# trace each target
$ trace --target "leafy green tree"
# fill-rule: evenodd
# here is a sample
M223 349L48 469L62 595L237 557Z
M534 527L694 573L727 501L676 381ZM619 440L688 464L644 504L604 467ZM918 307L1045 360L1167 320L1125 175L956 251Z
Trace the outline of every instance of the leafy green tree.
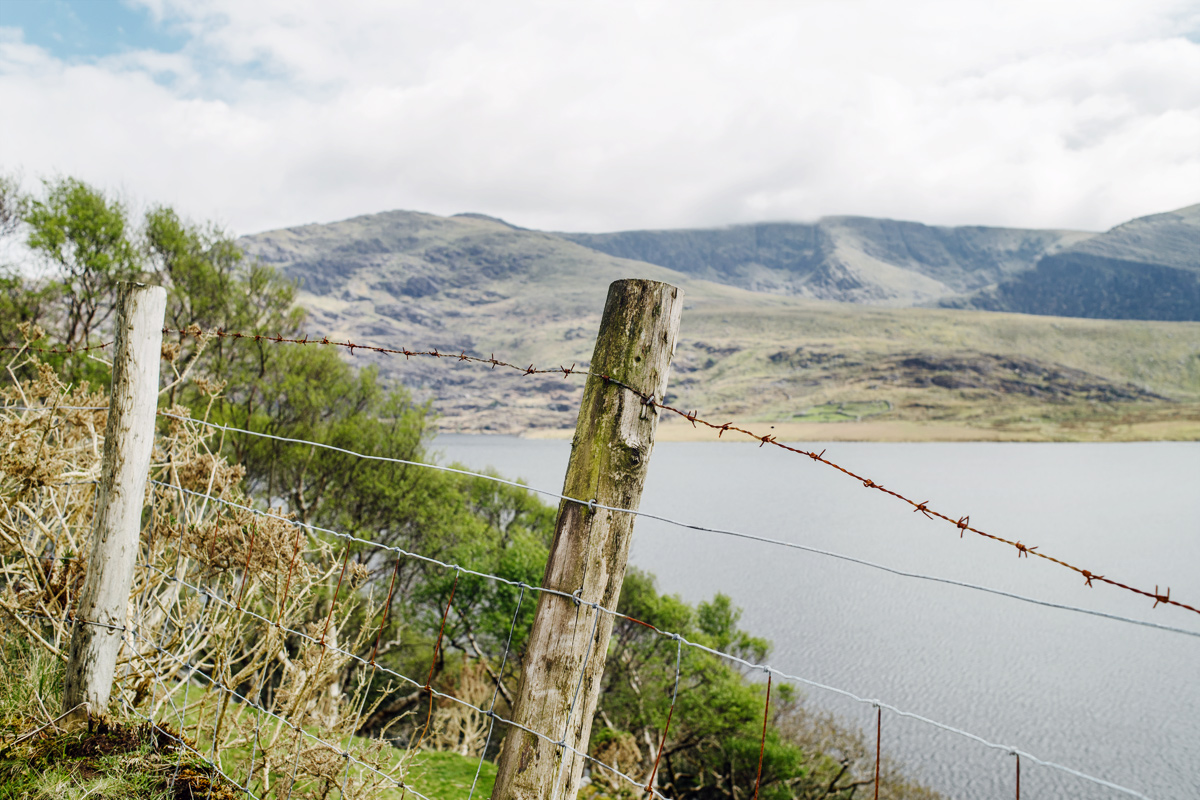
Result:
M10 237L17 231L22 223L28 202L28 198L20 191L19 183L14 177L6 175L0 175L0 240Z
M453 678L455 660L448 660L447 652L458 650L480 665L490 681L499 683L498 713L511 709L512 693L519 678L520 657L531 626L538 597L534 592L465 571L469 570L536 587L545 571L549 544L554 532L555 511L524 489L471 476L442 474L442 479L453 488L448 524L437 530L437 542L428 536L424 553L466 569L456 570L405 557L387 565L398 577L393 613L384 638L402 643L381 660L402 674L432 678L434 685ZM400 715L426 706L428 694L402 688L383 698L379 710L364 722L365 730L375 732ZM442 650L433 650L445 616ZM424 710L412 719L419 725L425 719Z
M483 574L501 576L509 581L539 586L545 570L557 512L526 489L501 484L476 476L448 476L463 504L441 550L443 560ZM455 600L444 632L447 644L483 661L494 680L498 674L499 660L488 655L502 652L512 631L511 653L520 653L532 621L538 598L527 590L522 601L520 588L488 578L442 569L433 570L412 595L414 603L430 621L441 614L454 582ZM505 675L516 676L517 658L510 658ZM501 687L506 699L512 700L508 687Z
M218 228L187 223L170 207L156 206L145 215L143 239L149 269L158 283L168 288L168 303L165 316L166 338L175 347L174 362L200 370L197 374L236 387L265 380L276 351L269 343L195 336L197 330L217 330L255 335L294 337L303 326L304 312L295 306L295 286L267 265L247 260L234 238ZM181 383L169 388L169 402L201 402L201 398Z
M468 665L447 667L446 651L463 652L500 684L502 713L519 678L520 657L536 605L536 595L467 570L536 586L542 580L554 527L555 510L520 487L424 467L434 427L429 405L416 402L403 387L384 387L375 368L355 369L332 347L273 343L264 337L297 338L304 328L304 312L295 306L295 286L267 265L245 259L233 236L215 227L192 224L164 205L151 208L135 231L123 206L78 179L46 181L42 199L24 199L14 181L0 178L0 238L28 229L28 245L54 268L46 280L32 281L11 270L0 275L0 318L8 322L45 322L53 342L76 346L91 342L110 327L117 281L146 275L168 288L165 402L238 429L221 438L226 455L244 467L249 492L268 504L285 507L304 524L348 534L337 537L309 528L355 566L354 590L376 595L375 615L386 591L395 591L386 620L359 610L349 625L380 631L379 663L406 675L450 681ZM741 613L724 594L695 607L657 591L652 576L630 568L617 609L635 620L616 619L592 739L594 752L622 741L635 760L621 767L640 779L653 780L667 796L700 800L746 800L757 791L764 800L849 798L862 786L863 742L803 713L790 686L774 685L764 737L765 684L716 655L680 644L654 630L674 631L715 650L762 663L770 643L739 628ZM362 724L373 732L430 699L423 689L397 688L371 687L379 706ZM99 361L65 363L78 379L103 370ZM336 587L331 583L312 611L314 621L324 618ZM214 330L247 334L249 338L212 336ZM511 656L500 663L511 630ZM348 661L343 680L351 679L356 664Z
M16 346L22 343L24 337L21 333L22 327L37 325L44 321L58 297L57 286L32 283L14 269L0 267L0 346Z
M599 712L593 725L593 752L622 737L638 748L638 762L622 765L632 776L648 781L656 763L655 784L669 797L721 800L744 800L755 795L773 800L852 797L857 785L849 767L817 750L807 749L787 733L800 728L781 725L785 715L798 713L794 689L786 684L774 683L765 735L766 685L735 669L728 661L696 648L684 647L639 622L617 618L605 671ZM661 630L677 632L693 642L759 663L769 654L769 643L738 628L741 613L726 596L719 594L693 608L676 597L659 594L650 575L632 568L626 578L617 610ZM676 689L676 664L678 663L678 691L674 712L669 709ZM665 740L663 734L669 713L671 720Z
M118 281L136 278L140 273L140 253L131 238L124 205L74 177L45 181L46 193L44 199L32 199L23 218L29 229L27 245L51 264L55 271L52 279L60 288L62 342L70 348L90 342L110 319L115 308L115 292Z
M31 280L10 263L0 262L0 346L19 346L26 338L21 332L21 327L35 325L42 321L57 297L57 286ZM29 198L21 192L18 181L10 176L0 174L0 257L18 236L29 208Z

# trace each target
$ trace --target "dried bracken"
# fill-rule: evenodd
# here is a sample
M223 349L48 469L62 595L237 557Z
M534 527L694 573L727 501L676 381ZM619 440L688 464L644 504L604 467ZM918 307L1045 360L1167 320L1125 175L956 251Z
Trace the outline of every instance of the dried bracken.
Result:
M221 457L211 429L190 420L187 409L175 407L160 418L147 495L145 520L114 689L115 707L167 722L187 735L202 756L245 779L244 754L252 752L259 795L323 798L335 790L348 798L367 797L402 778L405 760L390 744L353 737L360 720L375 709L365 698L370 686L342 651L358 652L375 631L363 628L351 637L341 633L353 613L375 613L355 590L370 574L357 562L347 569L340 594L333 591L342 575L341 553L278 510L263 515L239 489L245 470ZM0 392L0 634L25 636L58 658L64 657L86 571L108 405L107 396L86 386L65 386L35 354L25 350L8 366L14 382ZM214 395L224 387L213 382L202 387ZM36 377L16 382L18 372Z

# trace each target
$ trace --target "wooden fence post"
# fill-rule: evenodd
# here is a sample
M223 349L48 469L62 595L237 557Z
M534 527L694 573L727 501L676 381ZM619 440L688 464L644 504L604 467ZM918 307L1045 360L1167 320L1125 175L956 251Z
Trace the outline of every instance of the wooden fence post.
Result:
M112 383L91 552L70 644L63 689L63 706L75 722L107 713L117 657L124 631L132 577L139 546L142 509L154 436L166 293L164 288L124 282L118 288L118 315L113 356Z
M500 760L492 800L575 798L585 760L574 751L586 754L613 618L592 607L616 608L625 571L633 523L632 515L561 501L543 587L568 595L540 594L513 711L514 722L546 736L550 741L510 725ZM563 494L616 508L637 510L654 438L658 412L636 393L598 376L605 375L661 402L664 396L682 310L682 290L650 280L622 280L610 286L578 418Z

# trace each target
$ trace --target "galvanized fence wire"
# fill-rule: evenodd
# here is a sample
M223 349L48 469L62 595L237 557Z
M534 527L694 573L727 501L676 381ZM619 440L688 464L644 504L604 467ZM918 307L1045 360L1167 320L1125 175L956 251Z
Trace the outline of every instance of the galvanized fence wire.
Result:
M310 732L272 711L207 673L198 665L183 660L142 633L135 627L117 626L85 620L75 617L69 617L58 621L95 626L120 631L144 642L153 650L174 661L187 670L186 685L197 678L207 681L210 686L221 691L262 715L268 716L293 730L298 736L302 735L347 760L347 769L350 761L371 771L422 800L432 800L409 785L352 756L349 751ZM206 755L188 742L184 736L174 734L156 724L151 715L145 714L122 697L122 704L126 711L151 724L154 730L170 738L211 767L225 780L254 800L259 800L252 790L253 780L254 751L252 750L248 774L245 785L230 775L214 757L214 752ZM170 700L182 732L183 711ZM18 611L22 615L52 619L46 615L25 611ZM164 694L169 700L172 694L164 689ZM220 600L215 595L207 594L211 599ZM177 769L172 782L178 778ZM298 635L304 635L296 631L289 631Z
M121 704L125 712L146 722L151 726L151 731L170 739L179 747L187 751L204 762L215 771L220 778L245 793L248 798L259 800L248 785L241 784L232 776L223 770L222 766L195 748L182 734L178 735L156 723L152 716L144 713L120 696ZM135 629L82 619L74 616L61 618L27 610L4 608L10 614L56 622L72 624L81 624L119 632L143 639ZM170 783L173 785L179 773L178 763ZM175 707L176 719L182 719L182 711ZM164 692L169 699L171 694ZM198 670L192 671L201 674Z
M993 541L1013 547L1019 557L1035 556L1080 574L1089 588L1096 581L1155 600L1154 608L1160 604L1176 606L1200 615L1200 608L1172 599L1169 587L1161 594L1157 585L1153 592L1121 582L1039 551L1038 547L990 533L971 525L969 514L952 517L929 506L929 501L915 501L872 480L856 473L824 457L826 450L816 452L782 443L772 434L759 434L731 423L718 424L699 417L697 411L686 411L670 406L653 395L643 392L615 377L574 367L539 368L532 364L524 367L495 358L494 352L489 358L469 355L465 351L444 353L437 350L411 350L404 348L388 348L320 338L292 338L222 331L205 331L194 325L184 329L163 328L163 333L202 338L231 338L283 344L335 346L347 349L353 354L356 349L388 355L403 355L407 359L414 357L429 357L509 369L525 375L572 375L593 376L632 393L656 413L659 408L689 421L694 428L699 424L718 432L718 439L726 432L738 433L759 442L760 447L767 444L826 465L862 483L865 488L877 490L910 505L914 513L919 512L929 519L938 519L953 524L961 536L968 531Z
M558 739L495 713L495 695L488 708L477 706L454 695L431 687L428 677L425 683L310 634L281 625L276 621L214 593L202 586L171 574L146 562L138 562L139 567L155 572L164 581L175 582L219 604L297 637L330 652L346 657L361 666L384 673L416 689L429 692L431 697L454 703L488 718L529 733L555 746L568 751L628 782L640 790L647 790L663 800L668 799L656 789L649 789L619 770L570 745L566 740L574 710L582 685L582 674L575 691L564 732ZM231 501L152 479L151 484L285 522L314 533L320 533L394 553L398 558L410 558L462 574L502 583L520 590L519 600L510 625L502 665L507 662L518 617L519 603L527 590L557 596L572 604L590 607L595 613L590 641L594 642L600 613L632 621L669 637L675 636L628 616L605 608L596 603L582 602L570 593L532 585L479 571L393 546L380 544L369 540L302 522ZM502 670L498 672L495 693L499 694L499 680L502 676ZM677 694L678 677L675 691L672 696L672 705ZM477 776L483 761L482 754Z
M1082 607L1048 601L1016 593L959 580L903 570L861 558L802 544L744 532L701 525L646 512L605 505L594 500L587 500L491 475L448 466L360 453L332 445L253 431L159 411L160 416L202 425L213 429L324 449L367 460L392 463L477 478L525 490L562 501L572 502L589 507L653 520L685 529L743 539L828 557L883 571L897 576L939 583L983 592L1045 607L1074 612L1178 634L1200 637L1200 630L1192 630Z
M648 627L661 634L679 638L679 642L730 661L751 670L762 669L769 677L774 674L801 684L838 694L860 703L866 703L878 708L886 708L897 715L911 718L950 732L958 734L991 748L1001 750L1016 755L1025 755L1027 759L1109 788L1137 797L1143 796L1135 791L1086 774L1065 766L1046 761L1012 747L996 744L970 733L879 701L860 697L852 693L798 676L790 675L766 666L754 664L739 658L725 654L700 644L691 642L676 634L670 634L632 617L592 604L593 609ZM385 547L374 542L347 534L295 521L282 516L213 496L152 480L152 483L219 503L239 508L253 513L276 518L312 531L327 534L373 547L391 550L401 557L408 557L420 560L459 572L463 572L487 579L499 581L520 588L523 595L526 588L541 592L557 595L570 602L577 603L577 598L564 592L532 586L472 570L395 547ZM577 498L573 498L554 492L532 488L516 482L455 468L430 465L390 458L366 455L328 445L247 431L204 421L164 413L163 416L170 416L189 422L199 423L221 429L288 441L337 450L341 452L367 459L391 461L421 467L425 467L492 480L594 508L599 508L622 513L637 513L629 510L606 506L593 500L587 501ZM525 730L557 746L571 750L587 760L597 763L600 767L613 772L617 772L614 768L572 748L565 741L565 736L557 741L545 734L530 730L513 721L504 719L494 714L494 706L486 712L450 695L439 692L426 684L422 685L413 679L371 663L372 669L381 669L399 679L431 693L431 703L434 696L462 704L487 715L492 719L499 719L503 722ZM640 514L647 517L696 530L703 530L761 540L773 544L789 546L808 551L852 561L898 574L906 573L859 559L826 552L777 540L771 540L746 534L707 528L654 515ZM936 579L931 576L909 575L913 577L925 578L992 592L1052 607L1074 610L1137 624L1148 624L1141 621L1049 603L959 582L945 579ZM147 564L141 564L161 573L167 580L178 580L185 586L241 611L258 617L265 622L271 622L263 617L240 607L240 603L232 604L227 600L216 597L203 588L166 574ZM330 649L366 665L362 658L339 648L333 647L301 632L288 629L291 633ZM1194 632L1149 623L1148 626L1191 635L1198 635ZM617 774L640 788L650 789L652 787L641 787L638 783L622 773ZM678 686L673 694L671 710L668 715L668 723L674 708L674 702ZM512 628L508 634L511 642Z
M1016 747L997 743L956 727L895 706L878 699L864 697L843 689L748 660L690 640L680 634L664 630L621 612L592 603L581 603L595 611L645 627L666 638L677 640L680 644L724 660L752 672L759 671L765 674L841 696L860 704L885 709L898 716L908 718L965 738L991 749L1023 757L1034 763L1130 796L1150 800L1145 795L1137 791L1058 763L1043 759ZM385 550L447 569L527 590L555 596L573 604L581 604L577 597L564 591L535 586L475 570L442 560L285 517L220 498L208 496L214 502L226 504L261 515L276 518L316 533L320 533ZM497 717L501 721L528 732L556 746L563 747L611 771L615 770L592 757L573 748L562 739L556 740L546 734L531 730L513 721ZM289 631L365 665L365 659L297 631ZM484 714L492 713L446 693L430 688L431 692L440 698L455 702ZM393 676L424 689L416 680L390 671ZM621 773L617 773L641 789L647 789ZM206 495L177 487L171 488L200 496ZM195 591L206 592L203 588L184 583ZM214 597L217 601L233 606L229 601ZM679 683L671 698L673 707Z
M28 344L18 345L0 346L0 351L18 352L18 357L21 352L28 352L41 354L62 355L106 349L113 345L113 340L89 346L70 347L66 346L34 347Z
M789 542L683 522L660 516L600 504L595 499L587 500L572 497L491 476L455 468L358 453L331 445L239 429L188 417L183 417L159 412L164 416L173 417L187 422L203 424L216 429L324 448L369 460L386 461L456 473L502 483L566 501L619 513L630 513L689 529L737 537L832 557L906 577L939 582L982 591L1044 606L1077 612L1186 635L1200 636L1198 632L1076 607L1044 601L990 588L959 581L903 571L865 560ZM871 480L863 477L825 458L824 451L818 453L790 446L777 441L774 436L757 434L729 423L719 425L700 418L696 412L686 412L657 401L655 397L641 392L611 376L596 374L599 379L633 393L641 399L643 404L656 413L658 409L663 409L684 418L694 426L701 424L718 432L718 438L729 430L747 436L759 442L760 446L768 444L818 461L862 482L864 487L876 489L909 504L914 512L918 512L931 519L935 517L954 524L961 536L968 531L1017 548L1018 556L1027 557L1031 554L1072 570L1083 576L1089 587L1095 580L1156 600L1154 604L1174 605L1200 614L1200 610L1171 598L1169 589L1160 595L1157 585L1153 593L1124 584L1039 552L1037 548L988 533L969 525L969 516L962 516L956 519L930 508L927 501L918 503ZM759 665L688 640L678 634L671 634L641 621L595 604L584 603L596 612L609 614L652 629L659 634L676 639L680 650L684 644L728 661L749 670L762 670L768 677L777 676L803 685L837 694L859 703L868 704L879 709L887 709L896 715L910 718L963 737L989 748L1000 750L1015 756L1019 760L1023 756L1029 761L1131 796L1145 798L1143 794L1063 765L1044 760L1016 748L991 742L971 733L911 712L904 711L882 701L864 698L848 691L780 671L769 666ZM488 365L493 369L503 367L518 371L524 375L545 374L559 374L566 376L577 374L588 375L588 371L564 367L553 369L538 369L531 365L523 367L496 359L494 355L487 359L468 355L464 352L459 354L443 353L436 350L416 351L359 345L348 342L336 342L325 339L288 339L283 337L251 336L221 332L204 332L194 327L174 332L185 335L248 338L276 343L317 344L345 347L352 351L359 349L406 357L423 356ZM546 734L531 730L511 720L504 719L494 713L495 695L488 710L475 706L451 695L437 691L428 685L428 681L423 685L412 679L376 664L373 657L370 663L360 657L295 630L285 629L326 649L331 649L372 668L372 674L376 669L389 673L394 677L430 692L431 710L433 697L459 703L489 717L493 726L495 719L527 732L559 747L568 750L606 770L615 774L634 786L662 797L651 785L642 788L639 782L567 744L564 736L557 740ZM525 589L561 596L566 601L579 604L578 598L555 590L532 586L479 572L393 547L383 548L396 552L398 556L414 558L486 579L499 581L519 588L523 599ZM371 541L303 523L219 498L172 486L172 489L198 495L217 502L232 505L254 513L275 517L289 523L317 532L328 534L375 547L383 547ZM253 613L223 598L219 598L200 587L164 573L148 564L141 564L161 573L167 580L178 580L184 585L217 601L238 609L242 613ZM220 684L219 688L229 692L243 702L266 713L277 716L227 687ZM678 691L679 676L677 664L676 683L667 720L668 727ZM58 407L62 410L106 410L106 407L73 407ZM318 739L322 744L348 756L347 751L339 750L333 745ZM77 348L81 350L102 349L112 343L106 343L95 347ZM46 406L28 410L56 411L56 407ZM7 406L4 410L26 410L20 406ZM296 728L299 733L312 737L307 731ZM197 670L195 665L187 665L194 674ZM271 623L268 619L255 614L264 622ZM60 348L46 352L64 352ZM493 731L489 726L488 742ZM510 627L509 645L513 632ZM290 721L281 720L294 728ZM499 693L499 681L495 690ZM665 742L666 729L662 735ZM506 648L505 659L509 656ZM162 649L152 643L156 649Z
M663 516L631 511L598 503L594 500L587 501L493 476L461 469L385 457L367 455L325 444L248 431L192 418L162 413L167 416L187 422L197 423L230 432L237 432L330 449L369 460L389 461L417 467L439 470L489 480L586 506L651 518L666 523L694 530L710 532L754 540L837 558L903 576L939 582L983 591L1048 607L1077 612L1192 636L1200 636L1197 632L1119 616L1040 600L954 580L906 572L864 560L789 542L733 531L711 528L671 519ZM990 742L976 735L896 707L878 700L865 698L841 689L750 662L687 640L681 636L664 631L634 618L609 609L602 608L593 604L593 608L602 613L606 613L649 628L662 635L677 639L680 648L685 644L740 665L749 670L763 670L767 676L776 675L801 684L843 696L860 703L868 704L878 709L885 708L899 716L908 717L952 733L958 734L990 748L1004 751L1017 757L1022 755L1034 762L1135 797L1145 797L1137 792L1057 763L1047 761L1015 748ZM400 558L412 558L444 568L486 579L497 581L519 588L522 600L526 589L556 595L572 603L578 603L577 598L564 592L529 585L469 569L462 566L408 551L398 547L384 546L369 540L302 522L236 502L157 481L150 481L156 485L246 511L255 514L280 520L315 533L322 533L367 546L393 551ZM650 786L644 787L626 775L584 753L580 753L565 743L566 732L558 741L545 734L533 731L494 713L495 698L500 688L497 683L491 706L486 710L474 706L452 695L440 692L415 680L375 663L373 654L370 662L343 649L331 646L300 631L285 629L295 635L371 667L372 671L380 670L418 688L430 691L431 704L434 697L458 703L488 716L490 720L488 738L489 745L496 719L526 731L557 746L571 750L591 762L597 763L600 767L616 774L643 790L652 788L654 774L657 770L657 758L650 779ZM271 623L266 618L240 607L240 601L236 604L211 594L204 588L167 574L151 565L142 563L143 567L159 572L165 580L178 580L185 586L230 607L259 618L262 622ZM665 742L677 698L680 675L677 653L676 676L671 703L662 735L663 742ZM500 673L509 656L508 648L511 643L514 628L510 627L506 648ZM483 761L481 757L472 786L477 783ZM518 612L514 612L514 625ZM571 714L575 707L572 701ZM387 602L391 601L391 591ZM574 697L578 698L578 688ZM661 744L658 752L661 757Z
M574 604L578 599L566 592L559 592L497 577L394 547L384 547L364 539L319 528L265 512L221 498L186 489L166 482L151 480L150 484L175 492L181 492L262 515L285 520L302 529L334 535L351 542L367 544L396 553L398 557L416 559L461 573L502 582L520 589L517 606L512 618L492 700L488 707L476 706L454 695L431 687L428 677L424 683L375 661L373 652L371 660L309 633L285 626L241 604L241 591L237 602L210 591L204 586L173 574L146 561L138 561L136 566L154 573L164 582L174 582L233 612L248 616L267 626L277 628L325 651L336 653L371 671L372 675L377 671L430 694L430 716L424 725L427 732L434 698L458 704L489 719L488 744L497 721L529 733L560 749L569 751L592 765L625 781L640 791L648 791L661 800L668 800L656 789L645 787L638 780L566 742L572 714L583 684L577 685L564 734L557 738L495 713L495 706L504 667L508 661L521 603L526 589L557 595ZM312 734L230 687L193 664L183 662L175 655L134 629L102 623L93 623L75 618L69 618L65 621L91 624L137 636L155 650L189 669L189 677L200 677L245 705L256 709L348 759L391 781L399 788L404 788L423 800L429 800L404 781L399 781L354 757L345 749ZM600 617L606 610L594 603L582 603L595 611L592 627L592 640ZM189 750L220 771L220 765L213 760L215 754L205 755L189 745ZM487 753L486 744L481 754L471 792L472 797ZM251 774L244 785L230 778L231 783L255 797L248 787L253 783ZM46 616L13 609L16 613L34 616ZM387 618L381 614L380 633ZM136 712L142 719L149 719L143 713ZM434 662L437 657L435 647Z

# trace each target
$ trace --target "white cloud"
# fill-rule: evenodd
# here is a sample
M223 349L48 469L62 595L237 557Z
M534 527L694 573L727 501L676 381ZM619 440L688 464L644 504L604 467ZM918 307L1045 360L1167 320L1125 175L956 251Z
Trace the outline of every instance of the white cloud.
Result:
M332 4L321 0L210 0L146 2L165 24L187 30L192 38L179 54L133 53L85 64L64 64L9 30L0 35L0 166L30 174L62 172L227 223L241 233L400 207L442 213L481 211L532 227L585 230L717 224L765 219L808 219L834 213L881 215L936 223L1098 228L1200 200L1200 44L1188 39L1190 4L1168 0L1065 2L835 2L387 3Z

